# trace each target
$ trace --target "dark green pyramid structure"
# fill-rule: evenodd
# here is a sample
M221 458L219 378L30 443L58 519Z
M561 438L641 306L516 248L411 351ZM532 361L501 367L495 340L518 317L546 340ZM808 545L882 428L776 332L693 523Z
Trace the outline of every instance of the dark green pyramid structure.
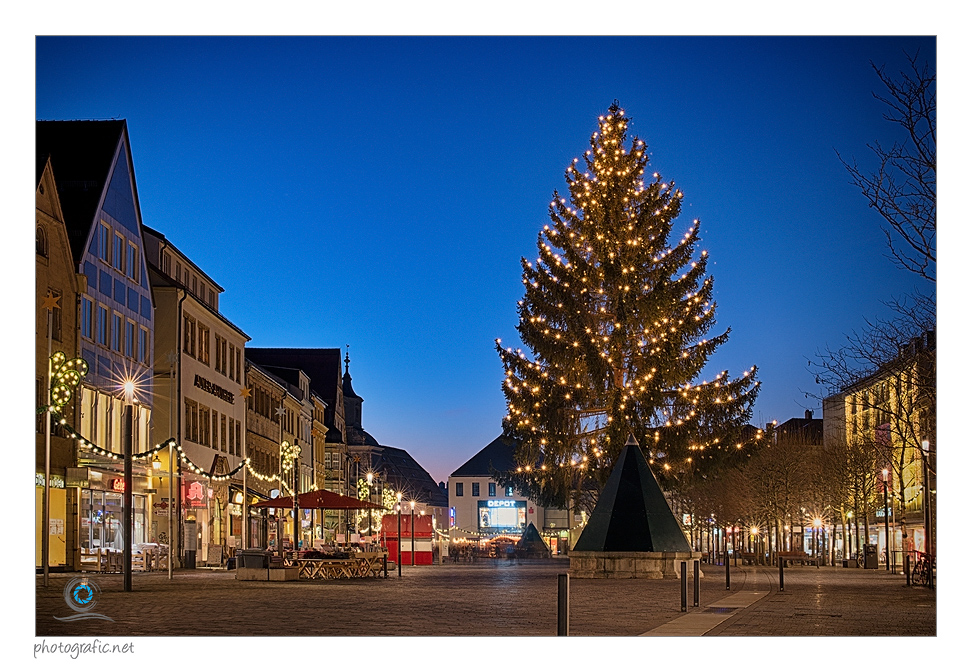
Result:
M632 435L625 445L586 526L574 547L574 551L609 552L691 552L690 546L640 448Z
M517 542L515 547L518 558L546 558L550 557L551 553L549 548L542 538L535 525L531 522L525 529L521 537Z

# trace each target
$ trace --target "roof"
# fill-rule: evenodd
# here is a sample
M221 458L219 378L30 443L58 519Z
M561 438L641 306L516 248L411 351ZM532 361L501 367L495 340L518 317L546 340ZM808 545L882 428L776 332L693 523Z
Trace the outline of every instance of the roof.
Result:
M448 507L448 497L425 469L405 450L381 445L356 450L349 442L349 454L368 454L370 463L363 465L363 468L369 468L374 472L381 474L385 481L401 491L406 498L424 502L432 507Z
M331 409L335 408L337 393L336 385L340 374L340 348L272 348L246 347L247 358L264 367L282 367L302 370L310 377L310 387L318 397L324 400Z
M516 466L514 456L516 445L515 441L500 435L452 473L451 476L482 476L489 475L495 471L503 472L514 470Z
M640 448L632 435L625 445L609 477L587 524L574 547L574 551L639 552L690 552L691 548Z
M36 121L36 153L38 157L50 156L52 169L57 181L58 193L75 263L80 263L92 224L108 179L119 143L127 137L127 124L125 120L105 121ZM137 213L138 201L133 180L134 205ZM134 176L130 156L126 156L129 166Z

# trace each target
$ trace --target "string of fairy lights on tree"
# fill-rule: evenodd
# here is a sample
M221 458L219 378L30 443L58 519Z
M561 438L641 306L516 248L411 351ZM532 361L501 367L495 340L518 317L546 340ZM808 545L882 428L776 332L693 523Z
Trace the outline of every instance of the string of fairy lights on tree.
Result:
M536 261L521 260L524 297L518 303L520 341L531 352L495 344L505 370L503 389L509 409L503 425L508 435L518 440L516 483L542 488L542 480L570 468L594 474L602 482L630 432L672 469L679 463L691 465L716 458L716 449L732 445L736 431L747 420L759 389L755 365L734 379L725 370L711 380L696 382L709 357L728 339L729 330L709 337L716 320L712 278L707 275L708 252L695 253L701 229L697 218L673 244L668 244L684 196L673 182L664 182L656 172L649 181L644 178L648 161L645 142L637 138L627 143L628 118L616 102L600 119L582 163L576 157L565 170L569 193L563 197L555 191L548 210L551 221L538 233Z

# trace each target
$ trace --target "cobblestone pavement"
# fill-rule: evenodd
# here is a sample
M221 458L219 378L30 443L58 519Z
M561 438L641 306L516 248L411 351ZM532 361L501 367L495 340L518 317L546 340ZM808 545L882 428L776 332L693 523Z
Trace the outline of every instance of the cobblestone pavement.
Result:
M567 571L567 562L555 560L509 563L504 560L403 568L401 577L392 569L387 578L277 583L236 581L234 573L221 570L179 570L170 582L165 573L134 574L132 593L124 593L121 575L88 575L101 590L94 611L114 620L57 621L74 613L64 601L64 586L78 574L52 574L47 588L36 578L36 637L235 636L555 636L557 631L557 575ZM707 636L936 636L936 590L905 586L904 577L879 570L800 567L786 568L782 593L776 567L730 567L731 591L725 588L725 567L702 565L699 607L693 607L693 580L688 576L687 613L697 612L739 591L762 591L766 594L706 632ZM575 636L637 636L683 616L679 580L570 580L570 635Z

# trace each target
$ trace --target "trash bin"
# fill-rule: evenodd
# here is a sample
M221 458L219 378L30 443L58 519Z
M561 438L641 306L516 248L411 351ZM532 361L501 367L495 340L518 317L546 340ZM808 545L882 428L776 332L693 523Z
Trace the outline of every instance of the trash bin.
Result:
M864 552L864 568L869 569L878 569L878 563L877 544L866 544Z
M270 553L260 548L244 549L237 552L237 567L257 569L267 569L270 565Z

